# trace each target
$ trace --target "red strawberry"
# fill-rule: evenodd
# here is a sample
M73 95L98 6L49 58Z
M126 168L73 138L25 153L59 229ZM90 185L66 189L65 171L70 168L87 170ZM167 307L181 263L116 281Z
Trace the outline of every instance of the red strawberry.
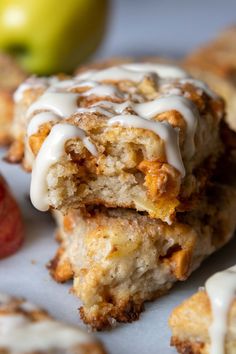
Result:
M21 245L23 241L23 225L20 211L18 206L15 200L11 194L9 189L6 183L2 177L0 177L0 258L6 257L16 252Z

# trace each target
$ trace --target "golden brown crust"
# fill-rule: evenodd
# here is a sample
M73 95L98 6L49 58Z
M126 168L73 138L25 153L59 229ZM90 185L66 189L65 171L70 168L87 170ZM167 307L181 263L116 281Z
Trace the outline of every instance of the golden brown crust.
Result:
M54 279L55 280L60 283L63 283L73 278L73 271L71 265L71 264L68 259L63 259L63 254L64 256L65 251L63 247L59 247L55 256L48 264L47 267L49 270L50 274Z
M204 344L202 343L193 343L189 341L185 340L183 341L180 340L176 337L171 337L171 346L173 346L177 349L178 353L183 354L200 354L203 352L201 351L204 346Z
M144 309L143 303L138 304L133 302L134 301L130 301L126 303L122 303L115 305L108 304L100 305L101 307L99 313L99 317L97 314L91 313L91 315L88 315L83 307L79 308L80 317L84 323L89 325L95 330L100 331L105 329L110 328L116 323L114 322L130 323L134 321L139 319L140 314Z
M102 344L100 343L90 343L88 344L84 344L80 345L80 348L78 348L78 354L105 354L107 353L104 348ZM73 354L77 354L77 352L75 351L73 351Z

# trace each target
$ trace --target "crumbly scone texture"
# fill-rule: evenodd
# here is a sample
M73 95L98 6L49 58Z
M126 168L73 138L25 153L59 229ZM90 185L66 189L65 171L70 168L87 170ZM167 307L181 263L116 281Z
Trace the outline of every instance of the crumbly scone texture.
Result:
M14 113L14 109L13 94L16 89L25 79L26 75L23 71L10 56L0 53L0 145L8 144L12 141L11 134L11 126L13 118Z
M174 309L169 319L169 325L172 332L171 345L175 346L178 352L182 354L210 354L210 345L209 330L212 320L212 316L210 302L208 296L204 290L200 290ZM225 348L227 354L234 354L236 350L236 342L235 338L236 334L236 301L234 301L230 308L229 315L228 330L226 335Z
M208 186L206 193L199 199L194 211L178 214L176 223L169 225L159 220L152 219L135 211L123 209L90 208L78 210L71 210L65 217L59 212L54 212L59 227L58 231L60 246L59 251L49 267L52 275L59 283L74 278L73 293L82 300L83 306L80 310L81 318L94 328L100 330L112 325L115 320L119 322L131 322L139 318L144 302L155 298L166 292L178 280L185 280L201 263L206 257L229 241L234 231L236 223L236 192L233 187L217 183Z
M108 118L101 111L77 113L59 121L74 125L84 130L89 139L96 147L98 155L94 156L87 150L80 139L70 139L66 144L66 155L50 167L47 176L48 199L51 207L60 210L65 213L71 208L77 208L86 205L102 205L112 208L116 207L129 208L148 212L150 216L169 222L174 221L176 210L184 211L191 206L190 199L201 192L216 163L223 149L220 137L220 122L224 115L224 105L220 98L211 96L191 82L187 82L179 80L170 80L166 85L160 84L155 75L147 75L139 82L133 82L125 80L106 82L118 92L117 96L99 97L92 95L84 95L89 87L71 87L69 91L81 94L77 103L80 108L86 108L103 100L118 103L130 101L134 104L148 102L177 90L178 95L189 99L190 104L194 104L199 114L199 118L194 140L195 152L193 158L188 158L188 148L186 144L187 125L181 114L175 110L170 110L156 116L153 120L162 122L167 121L171 126L180 130L180 148L187 175L182 179L179 171L167 162L164 142L157 134L149 130L118 125L108 126ZM37 86L37 82L30 88L24 91L22 97L16 105L16 114L13 129L15 136L15 141L8 154L8 159L13 162L22 161L25 168L29 170L43 143L50 132L52 126L58 122L53 121L40 126L38 132L30 136L27 144L24 144L25 132L32 117L27 117L26 111L32 103L43 94L50 84L46 79L41 87ZM131 108L126 108L123 114L134 114ZM110 109L111 116L117 115Z
M230 126L234 129L236 129L236 58L236 26L232 26L222 32L214 39L202 47L189 54L183 61L183 66L194 76L206 82L220 95L226 100L227 119Z
M0 354L12 354L17 352L19 354L75 354L104 354L106 353L102 345L91 336L77 327L64 324L56 321L45 311L22 298L11 296L0 292ZM57 331L64 340L63 344L59 344L53 337L58 337ZM40 343L40 336L42 336L42 346ZM74 339L78 336L78 340ZM72 341L70 338L73 336Z

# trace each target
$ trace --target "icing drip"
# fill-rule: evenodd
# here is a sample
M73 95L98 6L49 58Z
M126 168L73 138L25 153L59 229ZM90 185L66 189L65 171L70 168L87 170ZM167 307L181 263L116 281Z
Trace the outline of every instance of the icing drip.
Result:
M47 352L54 349L64 350L72 348L83 343L91 343L94 341L92 337L79 329L51 319L42 319L39 321L34 322L25 314L18 312L18 310L22 310L27 313L34 311L41 311L38 307L30 302L12 297L3 293L0 293L0 304L2 311L0 315L0 347L12 353L20 353ZM12 312L8 312L8 305Z
M115 113L120 114L126 109L130 108L141 117L147 119L151 119L160 114L171 110L175 110L179 112L182 116L186 123L186 140L185 144L186 148L186 154L190 159L194 153L195 149L195 145L194 141L195 133L197 126L199 115L198 111L193 103L185 97L176 95L169 96L164 96L152 101L139 104L133 104L128 101L124 103L119 104L111 102L104 101L97 103L93 106L99 105L104 105L104 108L108 107L113 109Z
M40 125L45 124L45 123L59 119L61 117L52 112L42 112L37 114L30 120L27 130L27 135L30 136L37 133Z
M105 85L105 84L103 85L99 85L92 88L88 90L83 93L83 96L87 96L94 95L99 97L110 96L120 97L120 93L114 86L110 85Z
M134 107L130 101L127 101L123 103L116 103L109 101L101 101L93 104L92 107L98 107L95 109L99 109L99 106L104 107L104 111L105 110L108 108L112 109L115 113L122 113L125 109ZM108 112L107 110L106 112Z
M48 352L54 349L64 350L73 348L85 343L94 343L94 338L77 328L54 320L50 318L42 318L38 321L34 321L26 315L34 311L41 311L37 306L22 299L19 299L0 293L0 298L1 310L0 317L0 348L12 353L19 353ZM23 309L24 313L18 311Z
M134 110L141 116L147 119L153 118L157 115L171 110L175 110L179 112L185 120L187 129L186 135L186 139L185 144L187 153L190 158L194 155L195 147L194 138L199 116L198 111L194 104L189 100L182 96L173 95L171 96L162 97L152 101L146 103L138 104L134 105Z
M196 79L190 78L183 78L185 79L181 79L180 82L182 84L187 84L187 83L191 84L196 87L207 93L207 95L214 99L216 99L218 97L217 94L214 93L205 82Z
M33 204L38 210L45 211L49 208L48 198L47 179L47 175L49 168L59 160L65 155L64 144L70 139L79 138L83 143L85 147L89 150L92 155L97 155L97 151L96 148L90 141L83 130L75 126L68 124L57 124L52 128L50 133L44 141L39 151L34 163L32 174L30 193L31 200Z
M165 122L151 121L141 117L134 115L119 115L114 117L110 119L108 123L109 125L120 124L126 127L131 127L144 129L149 130L153 132L165 141L166 155L168 160L170 164L180 171L183 178L185 174L185 171L182 160L181 155L179 148L178 137L178 133L169 123Z
M40 96L38 100L31 105L28 110L27 115L29 116L33 114L37 111L44 110L49 110L62 117L68 117L75 113L77 109L77 102L79 95L75 93L66 92L60 93L62 92L46 92L41 96Z
M37 322L27 322L23 316L8 318L2 316L2 321L0 318L0 324L7 325L7 329L2 332L0 326L0 347L5 349L6 348L15 353L45 352L51 349L68 349L83 343L91 343L92 339L89 335L81 331L77 328L70 326L51 320L45 320Z
M15 102L18 102L23 98L24 92L30 89L35 88L41 89L45 89L51 85L55 85L60 82L58 78L56 77L47 78L45 77L40 78L33 76L29 78L19 86L15 92L14 91L13 97Z
M83 80L106 81L110 81L110 80L114 81L127 80L139 82L146 76L152 74L156 74L162 78L183 78L187 77L186 72L176 67L166 65L162 64L142 63L138 63L134 64L126 64L119 66L109 68L104 70L96 71L96 70L83 74L77 76L77 79Z
M129 64L125 64L124 63L123 68L130 70L137 71L143 71L156 73L159 77L164 78L168 78L177 79L184 78L188 77L188 74L183 70L177 67L164 64L150 63L131 63Z
M93 114L100 113L102 115L109 117L113 116L112 115L112 113L105 109L101 107L97 107L94 105L91 106L93 107L79 108L77 109L77 113L82 113L80 114L87 113L95 113Z
M210 354L225 354L225 338L227 331L228 315L230 307L236 295L236 265L230 268L221 272L218 272L208 279L205 285L206 291L210 300L211 304L212 314L212 323L210 327L209 331L211 342Z

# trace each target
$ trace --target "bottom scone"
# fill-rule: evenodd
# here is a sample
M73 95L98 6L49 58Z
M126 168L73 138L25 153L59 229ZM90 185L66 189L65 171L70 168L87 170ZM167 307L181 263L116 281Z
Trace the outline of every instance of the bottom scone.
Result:
M0 293L0 353L3 354L57 354L105 354L105 351L100 343L95 340L94 337L88 334L76 327L67 325L57 321L48 315L48 313L23 299L10 296Z
M85 210L75 210L64 216L58 212L55 214L59 227L58 238L61 244L56 256L50 265L51 273L56 280L62 282L74 278L73 293L82 300L84 306L80 308L80 314L82 319L96 329L102 329L113 324L115 320L119 322L130 322L137 319L143 308L144 302L158 297L167 291L178 280L185 280L201 263L203 259L228 242L233 234L236 223L236 192L234 188L220 183L212 183L208 188L204 196L199 199L194 210L178 214L178 220L171 225L130 210L120 209L93 208Z

